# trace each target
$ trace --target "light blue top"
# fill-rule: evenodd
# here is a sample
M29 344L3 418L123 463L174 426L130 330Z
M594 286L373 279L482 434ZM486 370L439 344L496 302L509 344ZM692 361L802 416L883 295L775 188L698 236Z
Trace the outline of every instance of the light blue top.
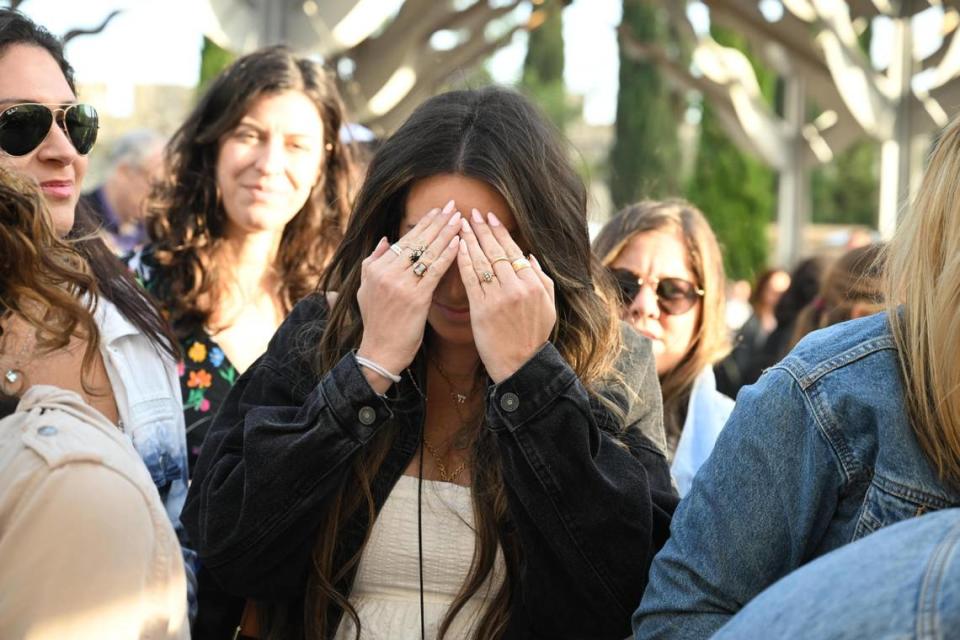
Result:
M742 390L728 422L672 521L670 540L654 560L646 592L633 620L636 638L708 638L749 601L784 575L820 556L883 527L925 512L960 505L960 496L942 483L920 448L908 422L897 355L885 314L879 314L810 333L783 361L767 370L757 383Z
M679 495L683 497L689 492L694 476L709 456L721 431L734 407L734 400L716 390L716 381L712 367L707 366L695 380L691 392L686 416L671 467L671 473L677 486Z

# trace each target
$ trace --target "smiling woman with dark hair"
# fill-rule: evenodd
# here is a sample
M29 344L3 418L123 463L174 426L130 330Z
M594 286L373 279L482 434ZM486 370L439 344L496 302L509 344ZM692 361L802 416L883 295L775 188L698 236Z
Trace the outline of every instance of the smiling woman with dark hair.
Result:
M127 260L145 286L162 303L184 351L180 373L192 469L213 415L237 378L265 350L269 338L298 300L315 290L326 265L341 240L349 209L352 169L351 148L338 139L345 115L333 78L318 65L281 47L269 47L241 57L218 75L167 146L165 180L156 186L149 207L149 245Z
M186 516L207 566L226 590L255 600L262 638L624 638L630 610L643 591L648 562L664 540L675 499L663 455L641 432L660 430L660 408L652 357L645 343L622 339L615 313L597 289L598 266L590 252L585 211L586 193L555 133L528 101L508 90L491 88L442 94L423 103L373 157L344 239L323 282L323 291L298 303L258 362L242 376L216 416L196 470Z

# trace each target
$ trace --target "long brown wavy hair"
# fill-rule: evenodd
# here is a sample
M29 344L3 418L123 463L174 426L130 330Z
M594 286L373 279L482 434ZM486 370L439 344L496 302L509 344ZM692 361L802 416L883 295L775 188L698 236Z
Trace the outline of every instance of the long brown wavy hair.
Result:
M313 61L295 57L287 48L276 45L242 56L217 77L168 144L165 155L165 178L154 186L148 206L148 231L157 260L163 272L160 296L176 330L207 323L231 277L230 268L212 259L224 241L227 218L221 202L216 177L216 165L221 138L235 128L259 96L289 91L299 91L313 102L321 115L325 148L321 176L301 210L285 226L274 265L280 279L278 297L286 314L300 298L316 289L327 262L342 239L349 212L350 184L355 172L350 144L340 142L339 133L346 114L333 78Z
M725 274L718 242L703 213L692 204L683 200L675 199L663 201L644 201L629 206L617 213L601 230L593 242L593 250L605 266L613 263L628 243L638 234L665 229L674 229L680 232L686 244L690 266L696 280L695 284L704 291L698 325L687 353L677 366L660 377L663 398L665 426L669 442L677 443L682 427L680 416L687 401L695 380L705 368L721 360L730 350L730 340L725 321Z
M594 398L602 402L595 390L613 377L613 364L623 345L615 309L594 286L601 267L590 251L586 212L586 189L571 165L559 135L529 101L516 93L496 86L477 90L449 92L429 99L378 149L370 164L342 245L336 252L322 284L324 290L340 293L318 340L309 339L317 372L326 371L359 344L364 329L356 297L360 283L361 263L383 236L398 240L408 192L417 181L440 174L459 174L483 181L503 197L517 222L517 233L555 283L558 319L550 339ZM339 612L351 617L360 634L360 620L345 594L336 586L357 567L363 547L350 559L338 560L337 552L344 525L361 513L371 525L376 516L371 484L396 437L397 426L385 427L352 463L352 471L332 500L318 533L304 609L303 634L310 638L330 637ZM507 500L497 452L488 430L481 428L473 446L472 495L477 540L471 568L442 624L439 636L444 637L454 617L482 586L493 569L498 547L503 550L507 575L476 625L476 637L486 640L501 636L510 617L509 607L522 561L522 550L509 533ZM292 637L278 630L274 637ZM428 345L417 358L423 362Z
M0 314L5 319L15 314L24 319L35 332L38 352L49 352L66 347L73 337L81 337L86 344L82 361L81 383L86 391L93 393L85 375L91 368L99 347L99 333L93 317L99 291L95 278L86 261L71 242L58 237L43 197L32 182L0 169Z

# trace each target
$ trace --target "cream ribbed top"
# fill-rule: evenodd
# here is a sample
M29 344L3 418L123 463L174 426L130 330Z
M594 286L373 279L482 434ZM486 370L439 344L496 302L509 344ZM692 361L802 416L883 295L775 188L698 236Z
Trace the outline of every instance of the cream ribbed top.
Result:
M401 476L377 517L361 559L350 599L361 620L362 640L412 640L421 638L417 510L417 477ZM424 480L422 494L423 565L426 638L434 640L449 606L465 581L471 565L476 538L470 488L446 482ZM494 569L486 584L471 599L453 621L446 638L459 640L470 636L487 603L502 582L505 570L502 554L499 550ZM352 640L356 629L349 616L344 615L335 640Z

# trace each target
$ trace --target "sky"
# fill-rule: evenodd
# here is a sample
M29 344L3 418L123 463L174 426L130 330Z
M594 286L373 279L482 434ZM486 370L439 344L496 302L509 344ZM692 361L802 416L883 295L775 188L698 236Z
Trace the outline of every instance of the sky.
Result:
M19 8L58 35L72 28L96 26L113 8L123 10L100 35L75 38L67 47L67 56L75 68L79 83L108 83L108 104L97 106L120 115L132 105L132 88L136 83L193 86L197 83L202 34L216 23L206 1L200 0L26 0ZM611 124L615 118L618 75L619 71L615 30L620 21L622 0L575 0L564 12L565 80L569 91L584 97L584 119L591 124ZM495 53L488 66L495 80L508 83L518 78L526 46L526 35L518 32L510 45ZM876 64L882 62L888 50L882 45L887 26L880 22L875 33L873 57ZM920 32L930 32L939 16L934 10L920 16L917 27ZM708 20L704 11L694 8L690 13L696 28L705 29ZM939 45L937 38L917 38L919 48ZM778 0L764 0L765 7L775 16L779 6ZM403 0L375 0L396 5Z

